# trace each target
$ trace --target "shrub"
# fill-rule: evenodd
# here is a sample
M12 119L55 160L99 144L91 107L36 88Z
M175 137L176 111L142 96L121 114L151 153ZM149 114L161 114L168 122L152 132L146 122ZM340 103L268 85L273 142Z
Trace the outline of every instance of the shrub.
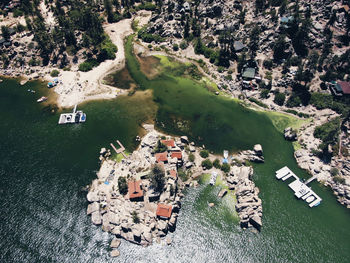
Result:
M222 168L221 167L221 165L219 159L215 159L213 163L213 166L218 169Z
M51 71L50 76L53 77L57 77L58 76L60 72L57 70L55 69Z
M282 106L284 104L285 98L285 94L278 92L275 94L274 103L276 103L278 105Z
M333 179L334 182L337 183L341 184L345 184L345 178L344 178L340 176L334 176Z
M182 41L180 44L180 48L183 50L187 48L188 46L188 45L187 41Z
M314 131L314 135L315 137L320 139L326 144L335 144L333 143L337 142L339 133L340 120L339 118L335 118L335 119L317 127L316 128Z
M179 48L178 44L173 44L173 49L174 51L178 51L179 49Z
M194 162L195 160L195 158L194 154L190 153L189 156L189 160L190 162Z
M200 156L203 158L207 158L209 156L209 152L207 150L204 150L200 151Z
M223 163L221 167L221 170L226 173L229 173L230 171L230 165L227 163Z
M264 108L268 108L268 106L262 102L252 97L251 96L248 100L254 103L255 103L260 106Z
M270 70L271 70L271 69L273 65L273 61L271 60L264 60L263 65L264 67Z
M96 59L89 59L83 62L79 65L79 71L83 71L84 72L90 71L91 69L99 64Z
M339 172L337 168L333 167L330 169L330 172L333 177L338 175Z
M156 146L154 150L155 153L161 153L166 151L167 150L167 146L165 145L160 141L158 141Z
M118 186L119 192L123 195L125 195L128 191L128 187L127 182L125 177L121 176L118 179Z
M152 169L150 176L151 185L155 188L156 191L160 192L163 190L165 183L165 174L164 170L161 166L157 165L155 165Z
M136 211L133 211L132 214L132 218L134 223L136 224L140 223L140 219Z
M178 175L180 179L184 182L188 180L189 179L189 175L185 173L186 172L182 169L178 169Z
M206 169L211 169L213 166L212 162L208 159L204 159L206 160L203 160L201 164L203 168L204 167Z
M267 99L269 96L269 90L267 89L263 89L260 93L260 97L263 99Z
M302 103L302 102L299 96L298 96L294 94L292 94L287 101L286 106L289 107L297 107L301 105Z

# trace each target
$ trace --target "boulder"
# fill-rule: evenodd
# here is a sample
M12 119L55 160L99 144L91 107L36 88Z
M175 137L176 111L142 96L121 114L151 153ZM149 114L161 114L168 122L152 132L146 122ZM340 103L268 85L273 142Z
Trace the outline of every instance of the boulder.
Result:
M114 249L110 252L110 256L112 257L116 257L120 256L120 254L119 250L115 249Z
M172 241L172 239L168 236L166 239L166 241L167 245L171 245Z
M208 206L210 207L214 207L215 204L213 203L209 203Z
M99 204L98 202L94 202L90 204L89 203L87 210L87 215L89 215L96 211L99 211Z
M220 198L223 198L227 193L227 189L223 189L218 193L218 197Z
M97 191L90 191L87 195L87 200L90 202L95 202L99 201L99 197Z
M256 214L254 214L250 219L249 221L256 229L260 231L261 230L262 224L261 217L260 217Z
M112 248L118 248L120 246L121 242L119 239L114 238L111 243L110 246Z
M295 131L290 127L289 127L285 129L284 132L284 138L287 140L292 141L296 141L297 139L297 135L296 131Z
M263 154L263 150L261 145L260 144L256 144L255 146L254 144L254 152L259 156L261 156Z
M189 142L188 137L186 136L181 136L180 139L182 143L188 144Z
M96 211L91 214L91 219L93 224L98 225L102 224L102 218L99 212L100 211Z
M157 227L160 231L166 232L168 227L167 223L165 221L161 220L159 222L158 220Z

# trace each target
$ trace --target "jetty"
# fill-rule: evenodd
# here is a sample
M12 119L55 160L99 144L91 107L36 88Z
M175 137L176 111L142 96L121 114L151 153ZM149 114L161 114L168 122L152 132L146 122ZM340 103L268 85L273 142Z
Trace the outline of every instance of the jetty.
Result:
M75 105L75 106L72 113L65 113L61 114L59 119L58 124L66 124L81 123L86 121L86 114L81 111L77 111L77 105Z
M301 181L299 177L298 177L286 166L276 171L276 179L284 181L292 177L295 179L293 182L288 185L294 192L295 196L299 199L301 199L308 203L309 207L313 207L317 206L321 203L322 199L314 192L313 192L311 188L306 185L315 179L317 178L315 176L307 180L305 183Z
M117 154L121 153L125 159L126 157L126 156L124 152L125 151L125 147L121 144L119 140L116 140L116 141L120 147L119 149L116 148L113 143L110 143L110 144L113 149Z

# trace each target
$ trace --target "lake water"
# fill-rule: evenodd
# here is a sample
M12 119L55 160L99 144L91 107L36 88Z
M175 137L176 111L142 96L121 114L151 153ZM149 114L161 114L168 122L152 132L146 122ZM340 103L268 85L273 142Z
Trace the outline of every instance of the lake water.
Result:
M147 91L109 101L91 102L79 106L87 115L87 122L79 125L57 125L59 114L45 110L43 106L34 101L47 92L46 88L35 82L21 86L14 80L6 80L0 84L0 237L0 262L348 262L350 255L350 211L339 205L328 189L321 186L316 182L311 183L313 189L323 200L320 206L310 209L305 202L296 199L286 183L275 179L274 171L287 164L297 174L305 178L306 174L298 168L294 159L292 145L284 140L282 134L277 131L266 114L248 110L234 101L213 95L199 83L182 77L172 72L165 73L150 81L139 70L135 59L127 46L128 69L141 88ZM99 167L98 154L101 147L108 147L109 143L118 139L131 151L135 146L134 137L141 132L141 122L152 120L164 131L174 134L187 135L198 144L205 144L211 151L250 149L255 143L262 143L266 164L256 165L254 179L259 188L263 206L263 230L257 234L242 230L230 212L235 207L232 203L215 199L219 188L211 188L205 184L195 189L188 189L179 217L176 231L170 235L174 242L169 246L157 244L144 248L123 241L120 248L121 256L115 259L109 257L109 243L113 236L93 225L86 213L86 192L80 190L93 180ZM208 208L207 202L218 203L212 210ZM35 89L36 93L30 93L26 89Z

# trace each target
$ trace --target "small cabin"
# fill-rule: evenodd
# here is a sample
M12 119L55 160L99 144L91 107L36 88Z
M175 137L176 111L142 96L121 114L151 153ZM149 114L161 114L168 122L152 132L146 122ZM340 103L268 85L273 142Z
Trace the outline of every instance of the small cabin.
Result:
M162 219L169 219L171 217L172 211L172 205L160 204L160 203L157 205L156 216Z
M132 201L142 201L143 199L144 193L141 187L141 185L142 181L140 180L136 181L129 181L128 183L128 187L129 199Z

